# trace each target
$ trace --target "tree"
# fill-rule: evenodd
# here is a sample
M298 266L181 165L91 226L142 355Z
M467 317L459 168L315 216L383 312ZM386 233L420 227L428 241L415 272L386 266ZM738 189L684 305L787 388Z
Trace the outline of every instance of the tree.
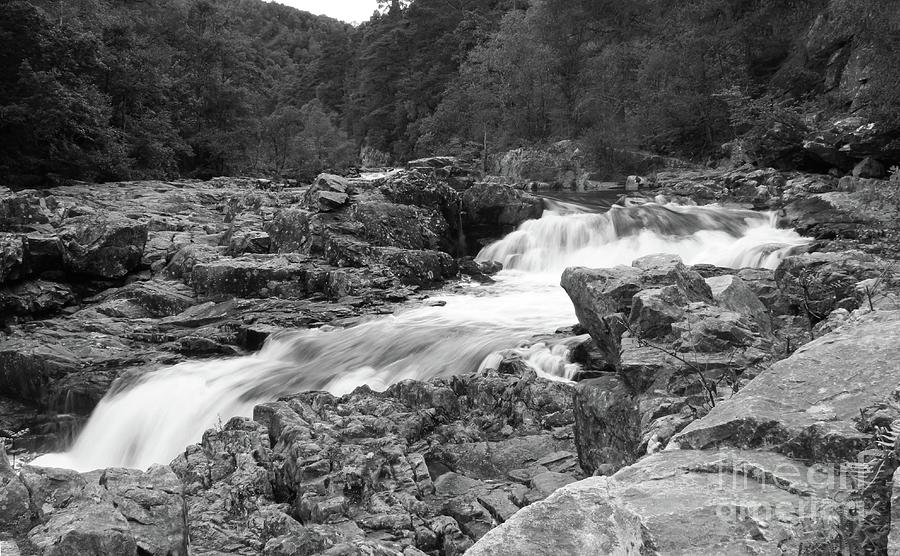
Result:
M317 100L312 100L300 109L299 114L302 129L297 140L299 154L302 160L299 170L302 175L309 177L319 173L326 169L338 170L343 169L353 160L353 147L344 133L335 126L333 118L325 109L323 104Z
M100 46L96 37L77 28L57 24L42 10L26 2L17 1L0 4L0 69L5 77L0 86L0 174L6 180L36 184L59 178L96 179L120 174L127 163L120 136L109 125L109 101L90 80L100 66L97 56Z
M420 148L433 148L435 143L452 141L453 137L463 141L489 144L493 148L498 148L520 139L539 140L549 137L551 112L558 106L556 93L549 69L551 61L550 52L538 42L526 39L535 34L534 21L527 13L511 12L504 17L497 33L483 45L474 49L459 71L459 78L449 87L435 113L422 127L424 132Z

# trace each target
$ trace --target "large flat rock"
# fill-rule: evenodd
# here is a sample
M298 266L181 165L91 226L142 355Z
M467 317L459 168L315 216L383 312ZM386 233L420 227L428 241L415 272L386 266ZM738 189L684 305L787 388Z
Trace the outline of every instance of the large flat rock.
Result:
M856 428L861 413L887 401L900 383L900 311L879 311L867 315L802 347L789 358L777 363L757 377L732 398L718 405L706 416L690 425L672 440L674 444L686 448L700 449L718 446L750 447L769 446L784 454L821 461L853 459L871 438Z
M676 554L681 555L796 554L811 533L826 538L829 531L816 531L812 524L830 517L839 482L820 471L775 453L730 450L721 452L684 450L663 452L647 458L609 477L594 477L564 486L543 501L525 507L503 524L489 532L467 552L467 556L491 556L580 554L603 555Z

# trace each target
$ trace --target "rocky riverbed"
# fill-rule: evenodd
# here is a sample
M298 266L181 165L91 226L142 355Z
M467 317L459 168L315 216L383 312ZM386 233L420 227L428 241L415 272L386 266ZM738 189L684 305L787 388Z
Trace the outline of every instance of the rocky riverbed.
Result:
M839 550L886 550L891 532L892 475L898 458L891 426L900 417L897 326L900 314L891 206L875 207L871 189L893 187L888 181L793 174L747 168L727 171L682 170L659 174L646 197L731 203L770 211L814 240L790 247L758 245L756 261L778 253L777 268L738 268L686 263L676 255L648 255L611 268L569 267L560 277L578 320L555 336L572 338L568 359L581 366L575 382L544 379L520 351L509 350L467 372L425 380L402 380L379 392L363 386L344 396L305 391L255 406L251 417L226 418L176 458L145 470L105 469L86 473L21 465L0 457L0 547L41 554L341 554L834 553ZM464 279L490 283L500 264L471 260L481 245L542 214L541 200L512 186L479 182L449 159L430 159L402 171L352 178L322 175L309 187L287 187L260 180L86 184L40 191L0 192L0 299L4 324L0 345L0 431L14 453L62 449L108 390L125 390L156 369L197 358L241 355L259 349L268 337L284 329L351 326L406 305L429 305L433 289ZM738 234L730 217L674 212L678 225ZM659 213L647 209L620 213L615 226L634 231L654 226Z

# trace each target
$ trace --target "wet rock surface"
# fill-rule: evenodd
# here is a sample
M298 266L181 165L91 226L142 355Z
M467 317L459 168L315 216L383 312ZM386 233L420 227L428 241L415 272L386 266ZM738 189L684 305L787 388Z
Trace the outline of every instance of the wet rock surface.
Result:
M398 170L372 180L323 174L309 187L280 186L248 180L218 178L210 181L144 182L80 184L37 191L0 191L0 391L0 395L32 405L40 414L67 413L85 416L119 376L132 376L191 358L239 354L260 348L266 337L280 329L352 324L366 315L392 312L400 302L427 298L419 289L435 287L460 275L456 258L469 252L463 240L472 226L482 225L476 218L461 219L461 197L475 179L460 179L464 171L434 171L447 166L423 164L423 169ZM498 185L489 209L499 212L484 224L512 226L540 211L540 200ZM495 269L470 264L465 273L485 281Z
M572 385L541 380L512 360L499 371L426 382L404 381L379 394L364 387L339 399L323 392L304 393L256 407L253 419L232 419L219 430L209 430L200 444L188 447L171 465L184 482L193 549L199 553L268 554L290 553L292 547L303 547L310 553L348 553L411 554L425 553L461 554L495 525L509 519L520 507L544 498L559 486L580 479L572 434Z
M0 538L5 542L14 542L24 554L61 555L81 554L164 555L188 555L189 537L182 483L168 466L154 466L145 472L125 469L109 469L83 474L61 469L24 467L18 474L9 465L4 452L0 448L0 524L4 525Z
M253 418L235 418L207 432L199 444L189 446L168 466L153 466L147 471L109 469L80 474L69 470L28 467L12 470L4 455L0 469L0 541L13 542L26 554L187 554L187 545L193 554L422 554L462 554L495 526L513 517L520 509L550 496L559 488L585 477L578 465L573 429L573 385L539 378L520 360L510 355L495 367L475 374L420 382L407 379L378 394L365 387L339 398L323 392L307 392L257 406Z

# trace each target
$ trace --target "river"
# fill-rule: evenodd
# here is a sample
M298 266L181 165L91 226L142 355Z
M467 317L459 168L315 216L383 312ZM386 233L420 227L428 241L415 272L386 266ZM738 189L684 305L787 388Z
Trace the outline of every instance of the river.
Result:
M43 455L32 464L86 470L109 467L147 467L154 463L168 463L189 444L199 441L204 431L238 415L250 416L254 405L302 390L324 390L340 396L364 384L378 391L402 379L423 379L471 372L499 361L498 350L515 349L541 375L552 380L569 380L579 368L568 360L568 347L574 340L540 341L533 338L576 323L573 305L558 283L562 271L569 266L606 267L629 263L637 257L658 253L678 254L687 264L706 263L729 267L775 267L790 249L807 242L794 231L777 228L772 214L714 207L690 207L655 204L604 209L608 203L556 198L549 200L542 218L524 223L514 232L481 250L478 260L497 260L505 264L493 284L466 283L451 293L435 295L433 304L412 308L349 328L324 328L284 332L270 337L260 352L243 357L187 362L150 373L123 389L114 389L99 403L69 452Z

